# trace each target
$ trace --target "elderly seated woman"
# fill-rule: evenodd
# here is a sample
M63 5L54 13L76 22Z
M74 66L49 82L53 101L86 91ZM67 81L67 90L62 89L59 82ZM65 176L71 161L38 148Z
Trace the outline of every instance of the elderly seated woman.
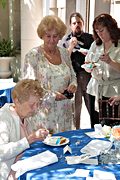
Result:
M27 126L25 126L25 118L32 116L37 112L38 106L40 102L40 98L44 97L43 96L43 90L41 87L39 82L35 80L29 79L26 79L19 81L15 86L12 92L12 95L13 103L9 104L8 103L3 106L0 110L0 162L0 180L15 179L14 177L14 173L11 169L11 165L17 161L20 157L20 154L26 149L30 147L30 144L38 140L44 140L48 134L48 132L46 129L42 129L42 128L35 131L30 134L27 129Z

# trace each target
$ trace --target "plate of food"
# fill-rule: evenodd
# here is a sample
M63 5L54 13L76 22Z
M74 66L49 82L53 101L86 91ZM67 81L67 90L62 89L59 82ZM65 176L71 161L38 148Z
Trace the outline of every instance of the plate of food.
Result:
M90 62L91 63L85 63L82 65L80 66L83 68L88 72L92 72L92 71L95 66L95 64L94 64Z
M50 136L52 137L48 137L42 142L45 144L51 146L60 146L65 145L69 143L69 139L65 137L61 136Z

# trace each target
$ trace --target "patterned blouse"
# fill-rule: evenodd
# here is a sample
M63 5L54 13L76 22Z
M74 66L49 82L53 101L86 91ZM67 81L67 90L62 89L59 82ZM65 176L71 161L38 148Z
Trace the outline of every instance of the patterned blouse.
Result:
M26 55L25 60L23 72L23 78L27 78L38 79L40 82L42 86L47 92L43 100L43 102L37 115L29 121L28 120L29 128L35 128L42 123L43 124L54 133L69 130L71 130L72 126L73 117L72 116L72 106L73 100L67 99L60 101L56 101L55 98L55 91L62 92L71 84L77 85L75 73L72 67L70 58L68 53L66 49L58 47L60 52L62 62L58 65L55 65L49 62L42 51L41 51L39 47L35 47L37 48L34 48Z

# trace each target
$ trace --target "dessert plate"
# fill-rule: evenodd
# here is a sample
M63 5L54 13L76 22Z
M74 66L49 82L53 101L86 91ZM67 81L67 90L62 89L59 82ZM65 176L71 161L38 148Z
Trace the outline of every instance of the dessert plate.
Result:
M69 139L65 137L61 136L50 136L52 137L48 137L42 142L45 144L51 146L60 146L65 145L69 143ZM63 143L62 141L63 139Z

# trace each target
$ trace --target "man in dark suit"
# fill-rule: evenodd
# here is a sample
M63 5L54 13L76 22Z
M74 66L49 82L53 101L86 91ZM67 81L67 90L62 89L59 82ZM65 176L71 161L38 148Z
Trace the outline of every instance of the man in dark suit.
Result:
M76 71L77 82L77 86L78 84L77 90L75 94L75 123L76 129L79 129L80 127L80 120L82 104L82 97L84 97L84 101L88 111L90 114L90 95L86 93L86 91L87 85L91 77L91 74L86 72L81 66L82 65L83 65L85 60L85 56L93 41L93 39L92 35L83 31L84 23L84 21L80 13L76 12L70 15L70 19L69 20L71 31L70 33L65 35L61 41L59 42L59 46L67 48L69 52L71 57L72 63L75 73Z

